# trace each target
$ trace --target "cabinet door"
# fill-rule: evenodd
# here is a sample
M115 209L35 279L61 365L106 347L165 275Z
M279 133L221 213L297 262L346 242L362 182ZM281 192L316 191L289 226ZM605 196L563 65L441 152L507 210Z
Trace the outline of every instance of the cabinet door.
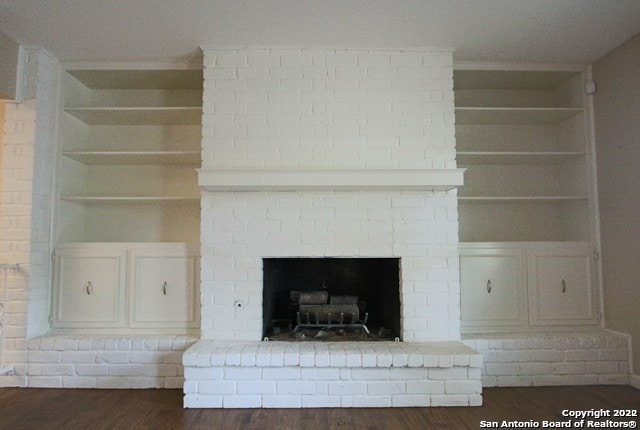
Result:
M516 249L460 249L461 286L461 321L463 329L487 327L498 327L519 326L526 323L524 284L523 257L521 251Z
M530 324L535 325L556 325L597 323L597 316L595 294L593 280L592 254L588 248L574 248L562 250L529 250L527 260L530 302Z
M124 265L126 254L125 250L80 248L59 248L56 253L55 275L54 314L52 323L54 327L94 328L119 327L124 326L124 292L125 274Z
M132 301L130 326L135 327L150 327L181 328L194 327L198 323L197 318L196 296L197 292L197 254L189 247L179 245L153 249L132 249L131 280L131 293Z

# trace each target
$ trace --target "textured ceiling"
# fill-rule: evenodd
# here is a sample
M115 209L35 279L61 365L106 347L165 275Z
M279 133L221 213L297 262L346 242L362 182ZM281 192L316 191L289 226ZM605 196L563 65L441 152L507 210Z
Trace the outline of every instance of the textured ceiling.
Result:
M457 61L482 61L591 63L640 31L640 1L634 0L260 0L0 0L0 30L20 43L45 47L61 61L144 61L183 59L198 56L200 46L237 45L271 45L341 47L357 46L378 47L406 47L419 46L456 48L455 57Z

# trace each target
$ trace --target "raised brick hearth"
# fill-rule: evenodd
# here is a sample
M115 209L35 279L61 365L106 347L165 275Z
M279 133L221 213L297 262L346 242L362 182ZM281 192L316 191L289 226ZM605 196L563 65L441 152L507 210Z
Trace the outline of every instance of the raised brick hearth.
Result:
M370 407L453 406L478 406L482 403L480 379L482 356L458 342L394 343L349 342L317 343L200 341L184 354L185 375L184 406L192 408L229 408Z

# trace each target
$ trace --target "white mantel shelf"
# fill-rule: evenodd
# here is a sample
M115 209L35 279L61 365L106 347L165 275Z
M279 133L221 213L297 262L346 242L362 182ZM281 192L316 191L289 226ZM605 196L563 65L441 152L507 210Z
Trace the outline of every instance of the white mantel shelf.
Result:
M206 191L266 191L333 190L414 190L447 191L463 185L463 176L465 169L398 170L331 170L323 171L313 170L305 171L263 170L257 171L235 170L212 170L198 169L198 176L199 186Z

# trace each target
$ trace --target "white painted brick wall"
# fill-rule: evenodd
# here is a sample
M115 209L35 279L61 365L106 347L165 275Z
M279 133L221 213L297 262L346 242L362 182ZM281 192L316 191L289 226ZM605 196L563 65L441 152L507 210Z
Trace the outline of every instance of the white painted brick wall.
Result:
M26 387L80 388L161 388L178 389L183 387L184 379L182 356L185 350L195 343L197 339L186 336L143 336L101 337L100 336L48 336L32 338L28 342L28 364L25 371Z
M301 170L436 169L455 168L455 154L452 55L449 51L341 49L269 48L261 49L204 49L203 170ZM458 234L456 193L406 192L328 192L202 193L202 337L209 339L259 340L262 333L262 257L318 256L400 257L402 261L402 337L404 341L459 340L459 282L457 248ZM236 299L247 304L240 312L232 306Z
M25 79L22 92L26 100L20 103L5 102L4 132L1 140L3 155L0 171L2 188L0 195L0 261L11 264L20 263L20 272L9 274L7 313L5 332L4 357L5 364L14 369L9 376L0 376L0 386L25 386L27 361L26 342L27 337L48 330L48 313L49 260L51 193L54 130L57 62L41 49L25 49Z
M436 210L456 210L455 194L398 191L362 192L263 192L207 193L202 198L202 337L208 339L260 340L262 333L262 257L322 256L401 257L402 338L406 341L454 340L459 338L459 274L457 248L456 220L439 221L440 231L429 231L428 224ZM238 311L232 304L241 299L247 306ZM376 219L384 211L386 220Z
M466 336L463 343L483 355L482 382L484 387L513 386L629 384L630 368L630 357L629 336L607 330L594 329L590 331L579 331L567 333L548 333L480 335Z
M24 386L26 381L25 376L27 359L26 346L27 330L28 282L32 208L31 203L32 193L31 186L33 155L33 147L35 136L35 102L31 100L19 104L5 102L5 121L4 125L2 166L0 170L2 187L0 207L0 262L11 264L20 263L20 272L8 271L7 296L5 323L5 341L3 346L3 358L5 366L14 369L8 376L0 376L0 386Z
M203 169L423 169L455 167L454 112L451 52L419 50L315 49L211 49L205 50L205 76L203 128Z
M184 405L189 408L238 408L253 407L276 408L326 407L478 406L482 403L480 378L481 356L458 342L415 343L306 343L212 341L205 340L197 343L184 354L183 361L185 366ZM413 355L424 357L416 366L392 367L392 363ZM358 365L347 366L345 360L335 363L328 362L325 356L336 357L359 356ZM273 356L279 352L292 358L260 364L258 356L265 354ZM255 356L250 364L241 364L237 356Z

